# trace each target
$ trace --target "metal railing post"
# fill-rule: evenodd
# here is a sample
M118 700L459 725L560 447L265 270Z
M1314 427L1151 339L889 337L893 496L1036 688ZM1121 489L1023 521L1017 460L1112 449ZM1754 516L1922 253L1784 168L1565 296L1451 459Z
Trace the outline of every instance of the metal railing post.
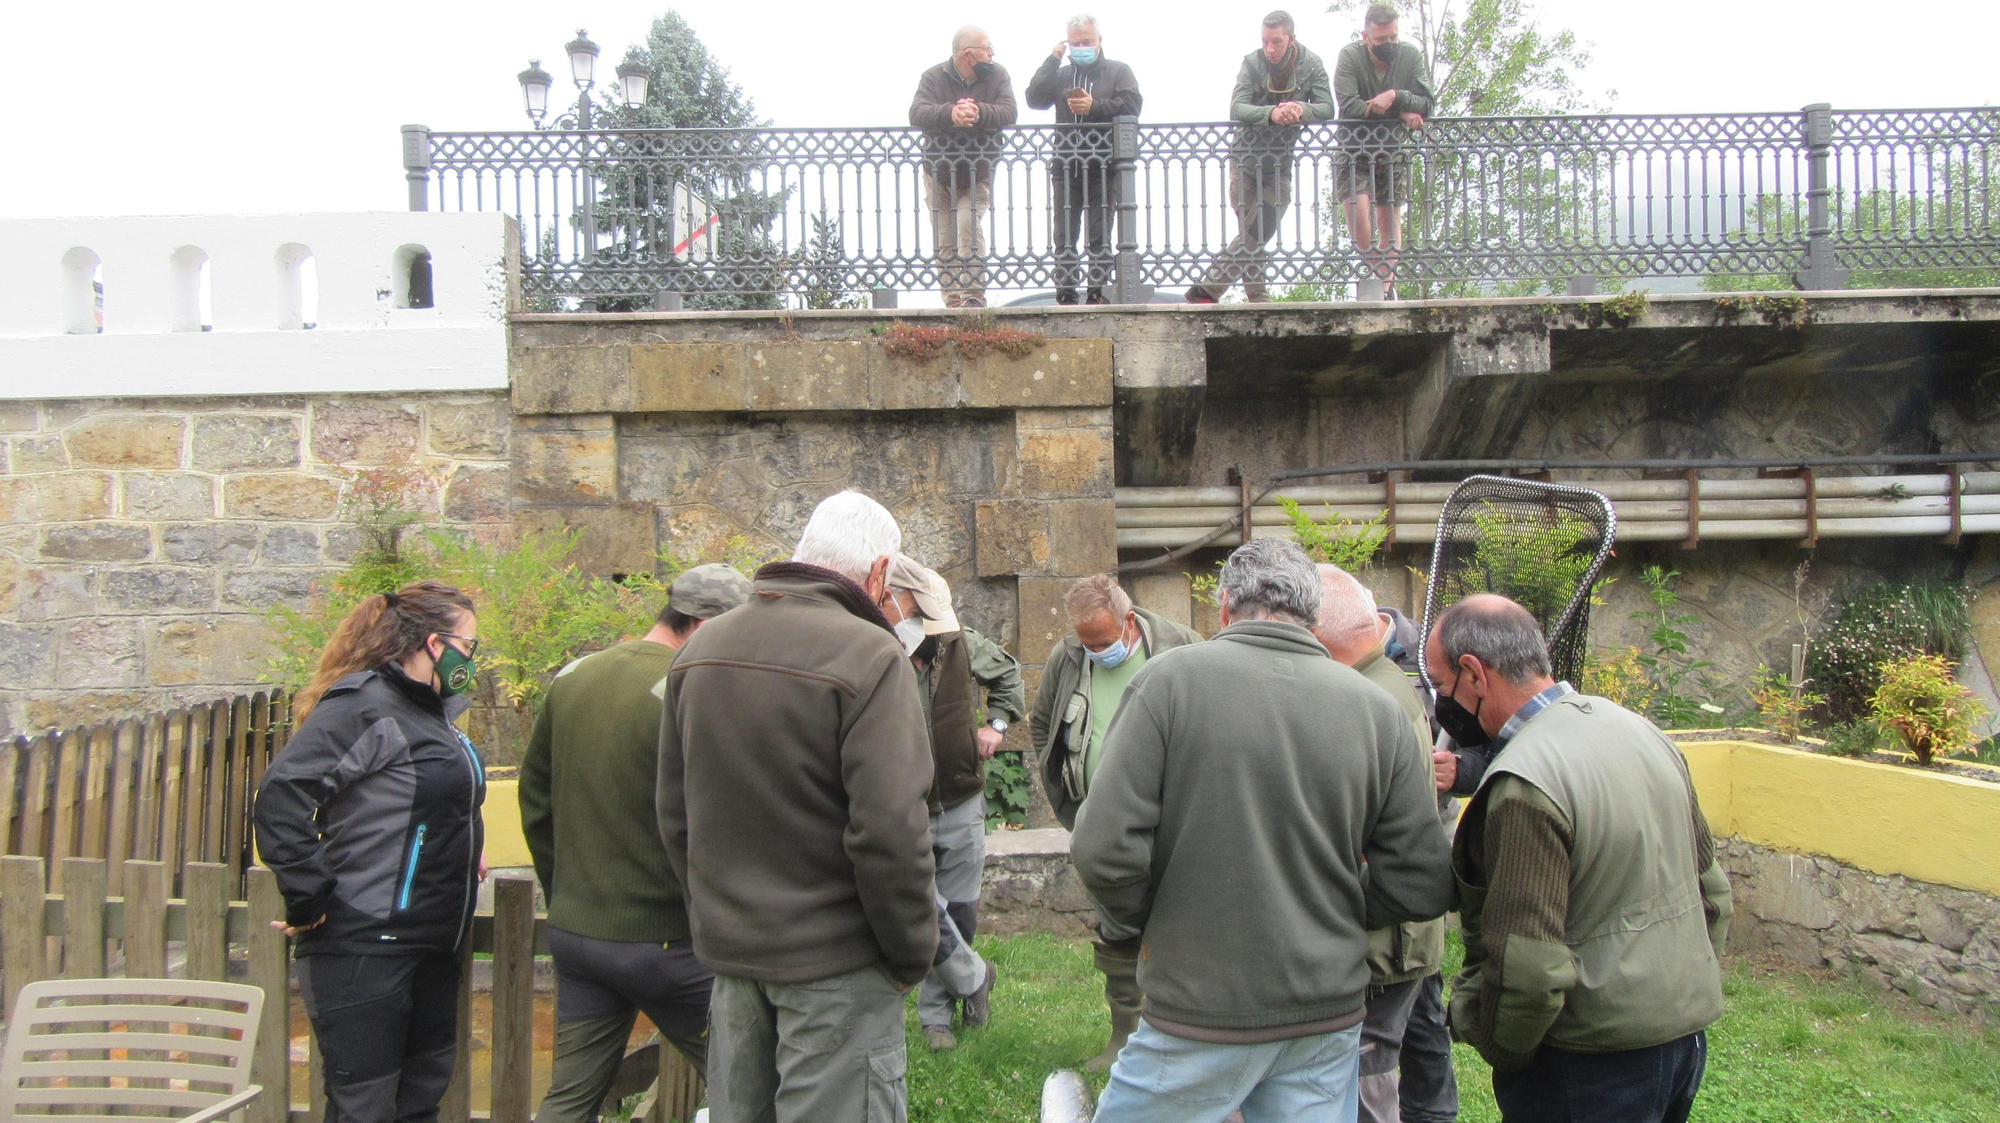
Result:
M408 209L414 213L428 210L428 181L432 165L429 128L423 125L406 125L401 128L403 144L403 158L408 184Z
M1847 284L1849 272L1837 266L1834 258L1830 206L1830 161L1832 145L1832 106L1827 103L1816 103L1803 108L1803 123L1807 152L1807 239L1805 268L1793 276L1797 289L1812 291L1843 289Z
M1113 120L1113 172L1116 197L1117 248L1115 256L1112 303L1133 304L1141 301L1141 274L1138 249L1137 159L1138 155L1138 119L1134 116L1118 116Z

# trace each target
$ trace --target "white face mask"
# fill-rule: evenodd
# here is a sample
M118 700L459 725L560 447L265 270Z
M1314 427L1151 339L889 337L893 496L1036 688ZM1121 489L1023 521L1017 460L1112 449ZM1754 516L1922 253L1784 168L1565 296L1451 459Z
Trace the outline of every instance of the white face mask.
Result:
M894 626L895 633L902 645L906 656L912 655L925 639L925 634L921 621L913 618L905 618Z

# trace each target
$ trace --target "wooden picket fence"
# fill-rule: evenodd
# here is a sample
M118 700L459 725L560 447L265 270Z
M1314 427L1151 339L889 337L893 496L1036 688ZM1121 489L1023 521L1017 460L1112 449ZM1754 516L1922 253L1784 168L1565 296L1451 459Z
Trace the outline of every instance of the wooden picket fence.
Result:
M260 866L247 870L247 899L230 899L231 867L221 863L189 862L182 869L184 896L169 896L170 866L158 860L126 860L123 895L108 892L111 863L99 858L71 857L62 860L61 894L45 889L45 858L10 855L0 859L0 974L8 1012L22 987L47 978L174 977L213 981L242 980L263 988L266 995L251 1075L267 1092L247 1113L248 1123L310 1123L324 1117L324 1096L316 1042L304 1087L293 1086L289 1036L293 1007L287 939L268 924L285 916L275 874ZM458 994L457 1064L439 1116L447 1123L528 1123L532 1116L534 959L547 953L543 920L534 913L534 884L526 878L497 879L493 912L476 916ZM472 954L492 954L491 1105L484 1111L472 1110ZM645 1118L657 1123L691 1120L704 1092L699 1078L678 1053L660 1047L660 1079Z
M135 860L165 865L169 891L178 891L189 864L219 864L226 869L230 897L243 898L247 892L246 871L254 860L250 821L250 804L268 763L290 735L290 696L283 691L238 696L187 708L0 742L0 854L48 858L49 891L62 893L70 857L104 859L108 866L107 894L120 897L126 888L126 866Z

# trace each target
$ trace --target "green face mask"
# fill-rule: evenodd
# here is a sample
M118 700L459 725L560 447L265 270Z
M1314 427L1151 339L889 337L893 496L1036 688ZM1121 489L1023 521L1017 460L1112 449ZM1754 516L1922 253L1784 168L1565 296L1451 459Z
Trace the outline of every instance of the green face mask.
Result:
M444 652L436 661L436 673L440 684L439 692L442 697L449 698L470 690L476 681L477 669L475 661L447 642L444 646Z

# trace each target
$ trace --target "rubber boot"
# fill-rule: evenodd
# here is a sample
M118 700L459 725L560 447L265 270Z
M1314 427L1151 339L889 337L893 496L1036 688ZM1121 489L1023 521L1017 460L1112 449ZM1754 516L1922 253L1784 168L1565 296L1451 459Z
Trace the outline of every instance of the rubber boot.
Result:
M1104 1051L1083 1066L1087 1071L1108 1071L1120 1051L1137 1026L1143 997L1137 978L1138 940L1128 942L1096 943L1094 955L1096 968L1105 975L1105 994L1110 1013L1111 1028L1110 1039Z

